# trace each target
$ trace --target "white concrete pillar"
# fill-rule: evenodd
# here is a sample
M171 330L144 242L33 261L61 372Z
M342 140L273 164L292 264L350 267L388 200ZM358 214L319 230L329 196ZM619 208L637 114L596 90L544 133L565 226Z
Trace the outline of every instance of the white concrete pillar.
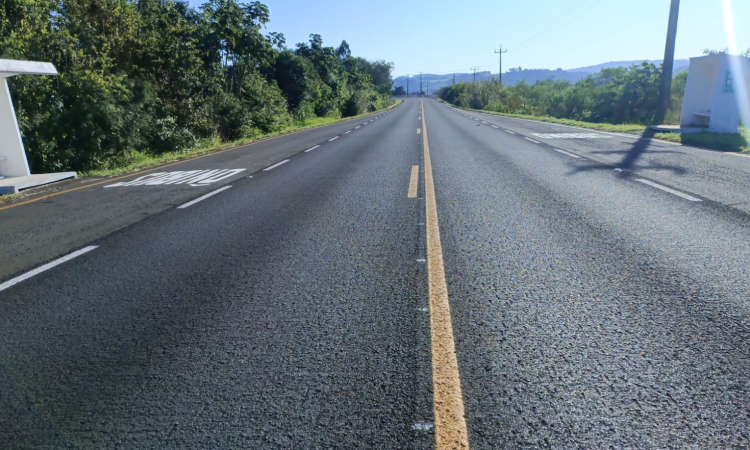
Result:
M0 138L0 177L8 177L29 176L30 172L22 140L10 94L6 77L0 76Z

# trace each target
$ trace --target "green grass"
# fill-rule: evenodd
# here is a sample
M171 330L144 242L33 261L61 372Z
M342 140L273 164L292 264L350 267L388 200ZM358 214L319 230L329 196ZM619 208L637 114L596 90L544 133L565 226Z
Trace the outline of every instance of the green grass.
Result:
M655 133L653 138L679 143L690 146L729 152L739 152L750 153L750 130L742 129L740 133L733 134L713 133L708 132L683 134L677 133ZM461 109L495 115L561 124L602 131L617 132L636 134L643 134L648 131L648 127L635 124L621 124L593 123L567 119L562 119L545 116L536 116L517 114L513 114L467 108ZM450 104L440 99L442 103Z
M685 145L721 151L750 153L750 133L747 129L743 129L740 133L730 134L705 132L681 134L677 133L657 133L654 138L680 143Z
M21 193L16 193L14 194L10 194L0 195L0 204L6 203L10 203L21 199L25 196Z
M261 135L251 139L243 139L231 142L221 142L217 139L208 140L203 142L195 148L185 151L155 154L144 152L134 152L130 154L126 164L110 168L80 172L78 176L115 176L175 161L192 158L229 148L250 144L257 141L286 134L342 122L353 120L393 108L404 101L398 99L394 104L388 107L374 112L351 117L343 118L318 117L307 120L304 124L290 125L283 128L278 132ZM10 196L0 196L5 201Z

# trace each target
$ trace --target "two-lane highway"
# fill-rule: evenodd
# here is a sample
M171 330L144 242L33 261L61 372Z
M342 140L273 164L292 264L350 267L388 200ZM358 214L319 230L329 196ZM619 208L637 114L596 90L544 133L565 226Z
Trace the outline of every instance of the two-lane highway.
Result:
M500 448L747 448L750 444L750 276L750 221L745 211L719 202L704 186L713 175L684 160L667 178L643 164L619 171L595 158L596 146L613 153L615 144L605 138L549 138L550 130L524 128L498 118L455 110L430 99L409 99L389 113L301 133L171 167L118 180L0 211L0 224L9 225L0 275L0 448L375 448L495 449ZM667 158L650 147L638 158ZM75 205L90 215L73 219L68 211ZM244 169L218 181L206 183L228 172L203 172Z

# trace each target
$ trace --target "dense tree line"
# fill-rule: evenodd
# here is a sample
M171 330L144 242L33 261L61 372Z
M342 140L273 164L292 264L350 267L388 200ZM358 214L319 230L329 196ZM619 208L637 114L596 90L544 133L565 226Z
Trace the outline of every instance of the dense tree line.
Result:
M660 86L661 68L648 63L628 68L609 68L576 82L548 80L538 82L532 85L521 82L513 86L499 86L497 82L461 83L441 89L437 94L442 99L458 106L509 113L556 117L590 122L619 124L623 123L652 124L657 113ZM672 87L672 106L666 118L667 123L678 123L687 76L687 71L675 76Z
M186 150L210 139L230 141L271 132L318 117L349 117L390 105L392 64L353 57L345 40L338 48L324 46L321 36L312 34L309 41L287 49L283 34L264 31L269 19L269 9L259 2L239 3L235 0L210 0L196 10L184 2L169 0L0 0L0 58L53 62L61 75L48 77L22 76L10 78L10 87L32 170L82 170L109 167L124 163L136 152L162 152Z

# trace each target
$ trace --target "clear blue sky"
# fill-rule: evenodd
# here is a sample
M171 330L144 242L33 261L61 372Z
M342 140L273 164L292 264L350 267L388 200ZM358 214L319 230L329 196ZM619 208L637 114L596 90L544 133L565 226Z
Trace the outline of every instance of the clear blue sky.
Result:
M345 38L355 55L373 59L384 59L395 63L395 74L467 72L474 66L497 73L497 56L492 52L501 45L509 49L503 60L504 72L508 67L567 69L612 61L663 58L670 0L497 0L449 1L381 0L377 1L291 0L260 0L269 6L271 20L267 30L285 33L288 47L307 39L310 33L321 34L326 45L336 46ZM721 0L682 0L675 58L699 56L704 48L728 47ZM750 48L750 27L746 26L750 13L750 0L732 0L737 46L743 50ZM190 0L193 7L201 4L201 0Z

